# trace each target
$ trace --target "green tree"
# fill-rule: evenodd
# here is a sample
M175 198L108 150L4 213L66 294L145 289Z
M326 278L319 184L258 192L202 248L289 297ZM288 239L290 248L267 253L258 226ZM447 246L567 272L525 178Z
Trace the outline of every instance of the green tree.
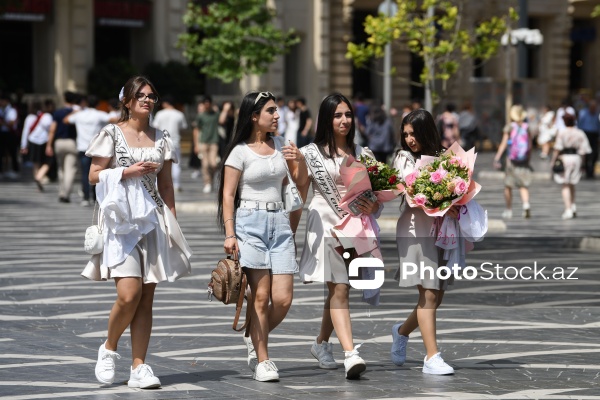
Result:
M189 31L179 36L178 46L182 48L184 56L204 74L228 83L245 75L265 73L272 62L280 55L286 53L289 47L299 42L299 38L290 30L286 32L275 27L272 22L276 12L267 6L266 0L222 0L203 7L192 0L188 4L188 8L183 20Z
M410 83L424 86L426 93L426 109L431 111L434 104L440 100L434 86L437 80L442 81L442 93L446 90L446 83L457 71L462 60L467 58L484 61L493 56L500 46L499 39L506 31L511 18L517 18L514 10L510 8L507 16L495 16L487 20L478 21L475 27L471 29L462 27L463 0L424 0L420 2L413 0L396 0L398 11L394 16L386 16L382 14L367 17L364 24L367 42L359 44L353 43L348 44L346 57L352 60L357 67L364 67L370 59L384 57L385 46L389 43L399 44L424 60L424 67L420 74L420 82Z
M593 10L591 15L593 19L594 18L600 16L600 5L596 5Z

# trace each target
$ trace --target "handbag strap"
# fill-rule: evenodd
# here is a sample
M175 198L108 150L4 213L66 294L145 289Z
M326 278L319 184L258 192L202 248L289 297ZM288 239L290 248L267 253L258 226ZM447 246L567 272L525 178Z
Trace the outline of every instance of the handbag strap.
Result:
M281 144L278 139L281 138L282 140L284 139L280 136L274 136L273 138L275 145L276 150L282 153L282 148ZM284 164L286 169L288 181L288 184L295 183L292 179L288 164L284 157Z
M243 308L243 304L245 297L247 282L246 274L243 272L242 279L240 293L236 307L236 312L233 323L232 327L234 331L240 332L245 329L249 326L250 316L249 308L250 306L250 301L247 305L246 312L246 316L244 324L238 329L237 327L242 308Z
M102 213L101 210L98 205L98 201L95 201L94 209L92 215L92 221L91 225L94 225L94 221L96 216L97 215L97 224L100 230L101 231L102 231L104 223L104 218L101 218ZM97 214L96 213L97 210Z

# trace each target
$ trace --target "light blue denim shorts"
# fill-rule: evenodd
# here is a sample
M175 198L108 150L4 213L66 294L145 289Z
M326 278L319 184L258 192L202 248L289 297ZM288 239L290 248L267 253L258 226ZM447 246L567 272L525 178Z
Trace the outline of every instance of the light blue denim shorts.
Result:
M298 266L296 260L294 241L289 219L289 213L283 210L273 211L259 210L251 208L237 208L236 213L236 233L239 249L239 260L242 267L253 269L270 269L272 274L294 274L298 272Z

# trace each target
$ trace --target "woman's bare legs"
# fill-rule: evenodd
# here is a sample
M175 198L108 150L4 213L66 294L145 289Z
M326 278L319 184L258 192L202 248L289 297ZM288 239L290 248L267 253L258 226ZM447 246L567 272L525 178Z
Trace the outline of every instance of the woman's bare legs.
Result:
M250 333L257 357L259 363L265 360L269 359L268 354L269 313L269 303L271 291L271 278L269 269L247 269L248 282L250 286L252 295L252 302L249 304L250 308Z
M142 282L141 278L129 277L125 278L115 278L115 283L117 291L117 299L113 306L109 317L108 328L108 337L105 346L106 350L117 351L118 342L124 331L129 326L135 315L142 296Z
M276 328L283 320L287 314L291 306L293 298L293 274L276 274L271 276L271 303L269 307L268 319L269 323L269 332Z
M420 328L423 340L427 353L428 358L438 353L436 337L436 310L441 305L444 293L443 290L426 289L419 285L419 297L418 304L400 328L399 333L405 336L409 336L417 327Z
M341 283L339 284L327 282L328 290L328 296L324 305L320 334L317 338L317 343L321 344L323 340L328 341L334 329L344 351L352 351L354 347L353 341L349 308L349 285Z
M154 283L142 285L142 295L133 319L130 324L130 328L132 347L132 368L135 369L139 364L144 364L151 334L153 318L152 309L156 284Z

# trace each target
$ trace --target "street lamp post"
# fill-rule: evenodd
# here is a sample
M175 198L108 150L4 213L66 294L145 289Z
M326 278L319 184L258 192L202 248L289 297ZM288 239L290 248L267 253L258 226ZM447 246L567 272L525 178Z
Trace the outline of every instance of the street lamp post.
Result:
M384 55L384 59L383 96L384 106L387 113L389 113L391 109L391 92L392 88L391 79L391 66L392 60L391 47L391 43L385 44ZM378 6L378 12L382 13L388 17L394 16L398 10L397 4L391 0L385 0Z

